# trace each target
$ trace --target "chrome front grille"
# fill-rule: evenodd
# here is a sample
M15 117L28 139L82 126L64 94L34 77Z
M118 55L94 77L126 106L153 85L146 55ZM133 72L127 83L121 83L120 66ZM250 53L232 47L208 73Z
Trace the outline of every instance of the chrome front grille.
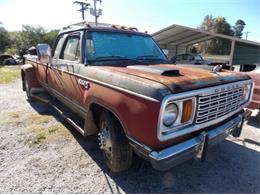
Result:
M196 120L196 124L200 124L211 121L215 119L219 118L238 109L241 105L241 102L243 93L243 89L241 86L237 88L233 88L226 91L211 93L213 94L202 95L198 96L198 107Z

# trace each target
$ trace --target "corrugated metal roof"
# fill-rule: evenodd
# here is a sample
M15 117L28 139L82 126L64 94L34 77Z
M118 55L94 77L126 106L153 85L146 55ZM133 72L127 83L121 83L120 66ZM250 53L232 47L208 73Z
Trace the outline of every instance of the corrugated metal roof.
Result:
M174 24L159 31L152 34L153 38L157 41L158 44L163 45L179 45L186 46L190 45L204 41L214 38L222 38L232 40L230 41L234 40L238 42L260 46L260 43L242 39L217 33L207 31L199 29L192 28Z

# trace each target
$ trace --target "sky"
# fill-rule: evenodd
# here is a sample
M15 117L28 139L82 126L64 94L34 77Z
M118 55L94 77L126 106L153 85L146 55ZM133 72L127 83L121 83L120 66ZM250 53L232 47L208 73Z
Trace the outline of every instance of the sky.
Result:
M141 31L147 31L151 34L161 29L173 24L177 24L197 28L201 23L205 15L210 14L214 17L220 16L224 16L228 22L233 26L238 19L241 19L245 21L246 25L244 32L249 32L248 37L249 40L260 42L260 0L103 0L101 6L98 2L98 7L103 8L103 15L99 18L99 22L102 22L136 27ZM37 26L41 26L49 30L54 29L59 29L70 24L81 21L81 13L77 11L80 6L73 4L74 0L0 0L0 20L5 28L10 31L21 30L22 24L28 24ZM93 17L88 14L86 17L88 21L94 21ZM92 4L94 0L87 0L87 2Z

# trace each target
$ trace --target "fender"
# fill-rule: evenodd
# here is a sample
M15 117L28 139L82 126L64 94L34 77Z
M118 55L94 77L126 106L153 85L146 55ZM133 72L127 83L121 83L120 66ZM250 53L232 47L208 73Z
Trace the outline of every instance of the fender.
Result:
M33 65L29 64L26 64L22 66L21 69L22 87L23 91L25 91L25 79L27 79L28 83L31 87L32 88L41 88L40 84L39 83L36 75L35 68Z
M91 99L88 103L88 113L91 113L91 116L93 116L93 105L97 105L103 109L107 110L108 111L112 114L114 115L114 116L118 121L123 129L124 133L127 135L128 133L127 129L123 122L120 118L118 113L110 106L104 102L103 101L99 101L98 99L91 98Z
M144 98L141 96L137 96L133 94L113 88L108 87L94 82L88 81L90 86L89 86L88 90L81 88L79 94L83 95L81 104L85 109L86 111L93 110L91 106L95 104L109 111L117 118L121 125L124 130L125 134L130 137L134 137L138 141L146 140L143 143L149 146L154 146L155 143L162 144L158 142L157 133L157 128L159 112L161 106L159 101L153 101L149 99ZM96 119L96 117L93 118Z

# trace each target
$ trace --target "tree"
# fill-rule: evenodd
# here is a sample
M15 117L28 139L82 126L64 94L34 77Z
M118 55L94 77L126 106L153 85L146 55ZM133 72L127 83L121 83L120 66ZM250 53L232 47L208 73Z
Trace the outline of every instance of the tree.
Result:
M206 15L204 18L203 22L202 23L199 27L199 28L204 30L211 31L213 27L214 23L214 17L213 19L212 15Z
M218 33L226 35L232 35L231 25L227 22L225 18L221 16L220 16L216 18L215 17L212 31L216 33Z
M52 45L53 40L57 37L59 31L57 30L52 30L48 32L47 31L47 30L42 27L37 27L29 25L23 25L22 27L22 31L9 32L10 37L12 44L9 46L8 51L10 53L20 53L20 55L27 49L40 43L47 43L51 45Z
M241 32L243 31L246 24L243 20L240 19L236 21L235 26L233 26L233 30L234 34L235 37L242 38L243 33Z
M206 15L208 16L205 16L203 21L199 28L205 30L226 35L233 35L233 30L232 32L231 26L226 20L224 17L220 16L214 18L210 15ZM230 48L230 42L227 40L217 38L219 39L214 39L201 43L197 46L197 50L200 52L208 53L213 54L226 54L229 52Z
M44 40L44 36L47 32L46 31L43 27L36 27L29 25L22 25L21 40L21 49L27 49L40 43Z
M10 46L11 42L10 37L8 32L4 27L0 27L0 53L4 52L6 48Z
M51 47L53 45L54 41L56 38L59 32L59 30L52 30L48 32L44 35L44 37L43 42L49 44Z

